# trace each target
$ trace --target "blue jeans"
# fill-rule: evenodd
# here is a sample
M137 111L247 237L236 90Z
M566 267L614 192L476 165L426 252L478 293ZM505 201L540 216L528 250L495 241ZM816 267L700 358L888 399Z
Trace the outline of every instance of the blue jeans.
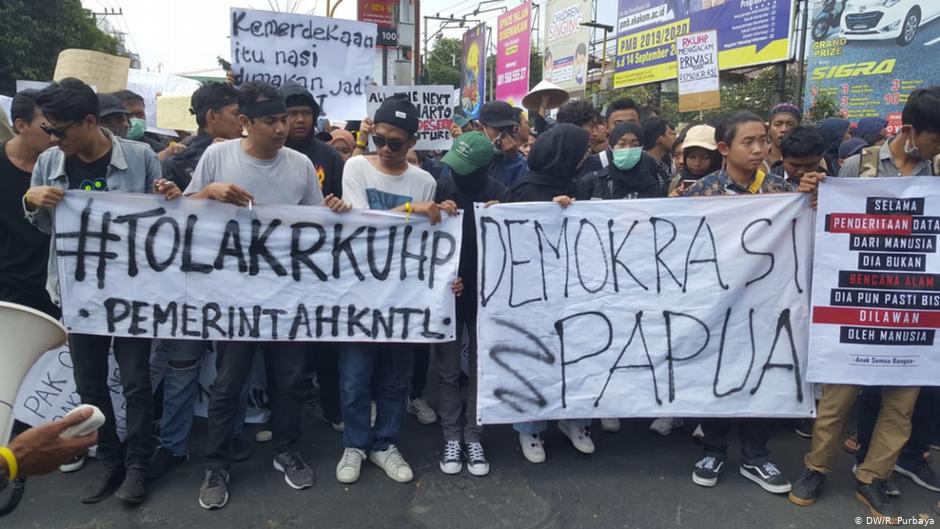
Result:
M345 425L343 436L344 447L366 450L385 450L389 445L397 444L412 372L413 360L413 346L408 344L388 344L348 343L341 346L339 358L340 393L342 414ZM373 399L377 402L377 416L374 430L370 427L371 403ZM373 378L377 389L374 396L370 386Z
M530 422L514 423L513 428L516 432L528 435L532 435L539 434L545 431L547 427L547 421L534 421ZM568 419L567 422L576 426L588 427L591 423L591 419Z

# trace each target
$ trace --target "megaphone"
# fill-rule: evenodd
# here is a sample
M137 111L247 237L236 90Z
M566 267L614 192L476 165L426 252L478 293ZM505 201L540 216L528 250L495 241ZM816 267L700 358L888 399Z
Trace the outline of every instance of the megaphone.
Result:
M570 93L547 80L544 80L540 82L522 98L522 106L530 110L539 110L543 105L543 100L546 109L552 109L560 107L570 99Z
M14 420L13 406L21 384L31 367L46 351L63 345L68 337L66 331L56 320L42 312L25 306L6 302L0 302L0 365L0 441L0 445L9 442Z

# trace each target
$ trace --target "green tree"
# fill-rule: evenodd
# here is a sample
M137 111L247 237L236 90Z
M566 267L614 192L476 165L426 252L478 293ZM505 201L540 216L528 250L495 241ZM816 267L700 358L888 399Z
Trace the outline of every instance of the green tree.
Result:
M114 54L118 41L97 28L93 19L82 6L80 0L3 0L0 4L0 93L12 94L15 90L15 81L19 79L44 81L52 79L59 52L71 48L89 49Z
M422 84L441 85L450 85L456 88L460 85L460 67L463 43L461 39L451 38L437 38L434 43L434 47L426 54L422 78Z

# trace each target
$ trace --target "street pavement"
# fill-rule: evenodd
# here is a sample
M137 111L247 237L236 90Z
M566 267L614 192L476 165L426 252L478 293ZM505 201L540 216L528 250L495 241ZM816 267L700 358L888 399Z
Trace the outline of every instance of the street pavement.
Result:
M407 485L393 482L376 466L365 462L360 482L347 486L335 481L335 466L341 454L341 437L322 420L305 416L303 454L318 476L314 488L298 492L285 485L282 475L272 468L272 445L253 442L254 426L247 431L254 452L251 459L233 466L229 504L220 511L205 511L196 501L203 474L202 459L206 421L198 419L194 428L191 463L173 468L163 479L151 483L147 502L136 508L126 506L113 497L97 505L83 505L78 501L97 468L93 460L80 472L29 479L26 496L17 511L0 521L2 529L245 528L278 529L356 528L491 529L664 528L838 528L864 526L869 512L854 498L850 456L840 450L833 460L833 471L817 504L803 509L789 503L785 497L769 494L738 474L739 450L733 445L726 471L715 488L707 489L691 483L691 470L702 451L690 435L695 423L687 420L685 427L665 438L648 431L648 419L625 420L621 433L601 433L596 422L593 435L597 448L595 455L580 455L552 423L546 435L547 462L534 466L523 459L513 429L504 425L488 428L484 441L491 464L490 476L479 478L468 475L448 476L439 471L438 462L442 443L439 425L422 426L408 415L400 446L415 472L415 480ZM809 441L798 437L782 423L777 426L770 444L774 460L792 481L798 477ZM907 517L925 513L940 496L915 485L905 477L895 475L903 494L898 503Z

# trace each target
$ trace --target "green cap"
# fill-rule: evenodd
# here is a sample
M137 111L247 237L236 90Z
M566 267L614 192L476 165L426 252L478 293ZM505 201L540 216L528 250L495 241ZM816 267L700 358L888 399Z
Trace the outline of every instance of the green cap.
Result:
M493 143L482 133L477 131L462 134L454 140L451 150L442 157L442 162L447 164L455 173L462 175L467 175L489 164L494 155Z

